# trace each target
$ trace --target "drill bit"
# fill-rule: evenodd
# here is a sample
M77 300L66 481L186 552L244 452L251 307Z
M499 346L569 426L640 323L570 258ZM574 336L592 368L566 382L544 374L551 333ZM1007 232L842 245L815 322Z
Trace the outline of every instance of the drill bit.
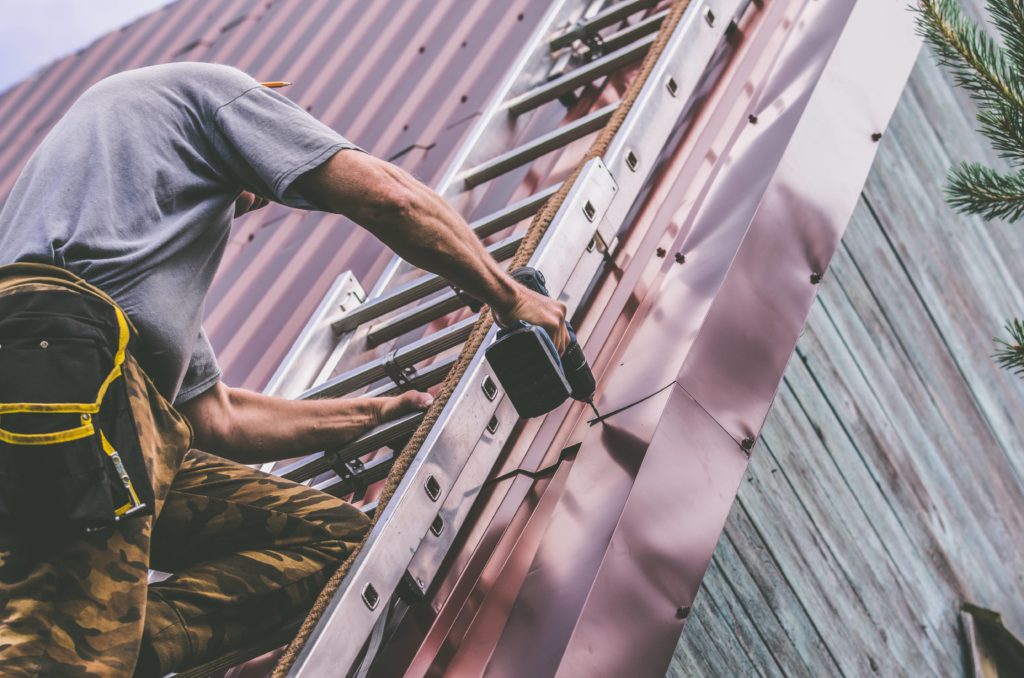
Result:
M592 398L586 401L595 414L597 420L601 419L602 417L595 405Z

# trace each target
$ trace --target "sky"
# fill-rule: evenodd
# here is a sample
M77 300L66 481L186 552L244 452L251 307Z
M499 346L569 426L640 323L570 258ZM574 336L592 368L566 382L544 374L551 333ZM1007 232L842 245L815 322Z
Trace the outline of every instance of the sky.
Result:
M95 39L171 2L173 0L0 0L0 92L54 61L92 43Z

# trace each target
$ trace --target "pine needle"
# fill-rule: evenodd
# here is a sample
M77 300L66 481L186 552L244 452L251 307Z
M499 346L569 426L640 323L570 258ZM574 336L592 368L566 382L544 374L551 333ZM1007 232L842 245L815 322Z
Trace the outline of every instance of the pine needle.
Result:
M993 340L999 348L993 356L997 364L1019 376L1024 376L1024 323L1018 318L1008 322L1005 327L1010 337L1009 342L998 337Z
M964 162L951 172L946 191L949 204L962 212L981 215L986 219L1001 219L1015 221L1024 216L1024 171L1007 175L977 163L968 163Z

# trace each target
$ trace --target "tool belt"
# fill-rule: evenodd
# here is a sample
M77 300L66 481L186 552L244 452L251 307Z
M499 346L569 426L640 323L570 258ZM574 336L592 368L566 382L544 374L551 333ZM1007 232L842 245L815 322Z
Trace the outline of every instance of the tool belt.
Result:
M153 492L144 461L122 369L136 335L127 316L107 295L62 269L34 264L16 264L0 268L0 522L16 528L99 529L129 517L153 514Z

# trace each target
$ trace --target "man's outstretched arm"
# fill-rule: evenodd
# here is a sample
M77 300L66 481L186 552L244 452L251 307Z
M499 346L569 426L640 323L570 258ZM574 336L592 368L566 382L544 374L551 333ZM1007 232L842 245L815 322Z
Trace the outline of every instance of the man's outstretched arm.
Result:
M252 464L296 457L322 450L336 449L377 425L414 411L425 409L432 403L430 394L412 391L396 397L331 399L299 401L273 397L242 389L228 387L219 381L215 386L177 407L193 427L196 437L194 444L198 448L241 463Z
M460 215L433 191L403 170L385 161L355 150L342 150L322 165L297 179L293 187L316 203L348 217L372 233L404 259L417 266L445 278L474 297L488 304L499 321L505 324L521 319L546 328L561 353L568 344L564 304L532 292L515 282L485 248Z

